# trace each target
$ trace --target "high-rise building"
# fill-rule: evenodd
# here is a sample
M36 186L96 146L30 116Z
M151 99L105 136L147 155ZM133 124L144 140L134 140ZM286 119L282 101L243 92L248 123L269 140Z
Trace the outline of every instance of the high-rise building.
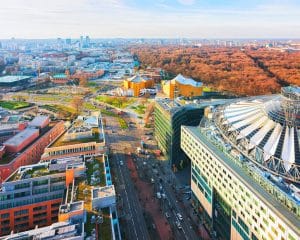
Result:
M191 174L191 185L194 207L200 210L205 225L220 239L282 239L295 240L300 238L300 191L299 187L300 181L300 153L299 149L300 129L300 87L287 87L282 89L282 94L278 95L240 99L225 105L214 108L206 109L205 116L201 121L199 127L182 127L181 138L181 147L191 160L192 167Z
M67 38L65 41L66 45L71 45L71 38Z
M86 36L85 41L85 47L89 48L90 46L90 37L88 36Z
M188 104L184 105L179 102L168 99L161 99L156 101L154 111L154 136L158 143L160 149L168 160L168 164L172 166L177 166L180 164L181 160L186 161L186 156L180 147L180 133L182 125L197 126L203 116L205 107L212 105L220 104L225 102L222 100L211 101L209 100L204 100L199 104Z
M80 48L83 48L84 42L83 36L80 36Z

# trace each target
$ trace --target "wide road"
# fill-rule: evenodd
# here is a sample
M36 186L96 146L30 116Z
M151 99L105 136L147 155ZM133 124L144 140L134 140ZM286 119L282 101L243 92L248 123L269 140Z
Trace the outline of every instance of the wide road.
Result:
M128 169L125 161L124 152L126 151L128 143L125 136L125 141L120 141L120 135L121 131L118 125L119 125L118 121L114 118L107 117L106 125L106 129L109 129L106 135L106 140L112 151L113 155L113 163L116 179L116 189L118 196L118 201L122 203L122 211L119 213L120 217L125 218L126 225L125 236L122 237L125 239L129 239L146 240L150 239L147 227L144 219L143 212L142 208L138 199L138 196L134 188L134 184L131 179L130 173Z
M196 233L192 226L191 219L187 215L185 210L182 205L177 199L176 195L172 186L176 177L169 167L163 169L163 165L161 163L161 167L158 167L158 162L152 153L152 157L148 159L143 155L140 154L137 158L136 163L141 172L143 169L147 176L154 179L157 191L159 191L162 185L162 190L166 195L166 200L160 199L163 211L163 214L167 213L171 216L168 220L172 228L172 230L176 239L185 239L190 240L199 239L199 237ZM125 132L135 139L135 143L132 143L133 146L139 146L141 138L145 136L145 132L150 132L144 130L146 129L140 127L129 130L131 132ZM176 214L179 213L182 215L183 219L181 222ZM182 228L178 229L176 222L180 222ZM138 122L138 119L131 118L130 120L133 122ZM136 126L140 126L137 123ZM154 168L151 166L157 166ZM162 181L158 180L161 179Z

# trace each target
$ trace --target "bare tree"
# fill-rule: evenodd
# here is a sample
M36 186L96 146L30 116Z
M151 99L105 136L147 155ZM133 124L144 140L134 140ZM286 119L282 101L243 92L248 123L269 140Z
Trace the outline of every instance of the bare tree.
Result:
M73 97L71 104L75 109L76 113L76 115L80 115L79 114L81 111L83 107L84 100L82 96L77 95Z

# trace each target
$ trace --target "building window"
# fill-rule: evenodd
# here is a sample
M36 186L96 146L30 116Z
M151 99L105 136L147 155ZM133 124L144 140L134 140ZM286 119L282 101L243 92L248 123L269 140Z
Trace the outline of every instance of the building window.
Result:
M247 234L249 234L249 228L248 227L243 220L239 217L238 218L238 222Z
M17 211L14 212L14 216L25 215L23 214L28 214L28 209L25 209Z
M40 206L38 207L34 207L33 210L34 211L46 210L47 208L47 206Z
M9 218L10 214L8 213L3 213L5 214L1 214L1 219Z
M278 224L279 229L283 232L281 233L285 233L285 228L280 224Z

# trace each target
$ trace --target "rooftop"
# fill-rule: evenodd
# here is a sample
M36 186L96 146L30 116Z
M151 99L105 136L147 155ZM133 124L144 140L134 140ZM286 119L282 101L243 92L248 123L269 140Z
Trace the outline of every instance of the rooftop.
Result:
M32 239L46 239L50 240L55 239L75 239L76 235L77 237L82 236L82 240L83 238L83 223L81 224L77 224L70 222L57 222L49 226L38 228L23 232L19 233L16 233L2 237L0 237L1 240Z
M82 210L84 209L84 201L77 201L79 202L74 202L65 204L60 206L60 213L66 213Z
M205 148L220 161L240 180L251 191L275 213L279 216L281 216L282 220L292 229L300 236L300 222L296 215L289 211L285 206L280 203L279 199L276 199L275 195L273 195L266 191L254 178L250 177L249 172L251 172L253 177L253 169L248 169L247 165L243 165L243 169L236 161L233 161L233 157L223 148L222 147L223 151L209 138L205 134L200 128L196 127L187 127L189 132L190 132L208 148ZM272 185L275 191L276 187L274 188L274 184L268 183L268 179L261 178L260 180L265 180L267 188ZM280 195L277 197L281 197Z
M59 79L63 79L67 78L67 75L65 74L57 74L53 75L53 78Z
M27 79L31 78L31 76L22 76L13 75L9 76L4 76L0 77L0 83L11 83L16 82Z
M221 134L231 139L233 143L237 145L241 150L247 156L268 169L271 172L293 181L300 182L300 177L298 173L300 169L300 105L298 100L294 100L294 95L291 96L277 95L267 96L255 97L243 99L239 99L226 105L221 106L213 111L214 113L215 124ZM261 154L253 154L258 151ZM272 160L276 163L271 164Z
M23 179L36 178L53 174L59 173L59 171L57 170L53 170L51 171L49 167L49 163L37 163L39 164L30 165L21 167L17 170L8 178L6 182L11 182L21 180Z
M203 85L202 82L197 82L191 78L184 77L183 75L179 74L175 77L175 78L164 83L167 84L171 84L169 83L175 84L177 82L184 85L189 85L195 87L201 87Z
M37 133L38 134L39 134L39 130L38 129L30 128L26 128L26 129L17 134L11 138L4 142L4 145L18 146L26 140L30 138Z
M49 121L49 117L47 116L36 116L29 124L29 126L34 126L39 127L43 125L46 121Z
M103 198L108 197L115 196L115 190L114 185L112 185L108 186L95 188L92 190L92 199L99 198Z
M127 79L127 81L134 82L134 83L145 82L149 80L147 77L143 77L139 75L136 75L132 77Z

